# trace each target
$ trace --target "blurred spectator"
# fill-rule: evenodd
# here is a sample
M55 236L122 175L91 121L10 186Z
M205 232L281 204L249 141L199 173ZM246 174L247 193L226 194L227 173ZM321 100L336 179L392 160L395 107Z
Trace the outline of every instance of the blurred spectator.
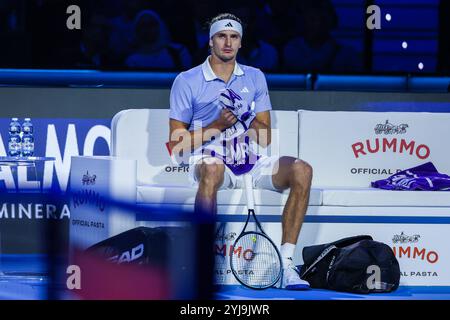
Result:
M75 46L60 48L59 53L58 66L66 68L79 68L98 69L115 67L117 64L109 53L108 40L109 42L109 25L106 18L102 16L95 15L90 17L81 30L81 39Z
M171 36L171 41L182 44L192 53L195 53L197 49L196 29L194 19L194 13L195 7L201 3L199 0L195 2L191 0L165 0L163 1L154 1L154 6L152 7L160 16L167 26ZM209 1L210 5L215 1Z
M13 67L23 67L29 65L31 62L31 35L26 32L25 24L26 20L26 5L25 0L4 0L0 2L0 43L4 44L0 53L0 67L4 67L8 68Z
M279 50L285 45L288 40L295 36L296 32L295 28L298 17L293 5L296 0L267 0L263 8L259 11L257 6L253 5L253 9L258 12L257 17L255 22L257 26L256 27L263 40L272 44Z
M256 28L257 12L253 6L246 5L231 11L243 21L244 27L242 42L242 46L239 52L237 60L240 63L262 69L265 71L274 71L279 68L278 53L275 47L263 40L261 40L261 35Z
M338 18L335 10L332 4L329 0L305 0L299 3L299 14L301 30L301 35L293 39L287 43L283 50L284 65L285 71L292 72L357 72L362 71L363 67L362 58L353 48L340 44L331 36L331 31L338 26Z
M110 20L111 32L109 40L110 54L112 54L114 60L123 60L133 51L134 29L134 23L137 13L144 9L144 4L142 0L127 0L122 2L122 14L113 18Z
M113 65L112 59L109 53L108 47L109 33L109 28L106 20L102 17L98 16L93 18L90 24L84 28L82 28L82 40L80 44L80 49L78 58L75 62L75 67L93 67L98 68L105 67L109 67Z
M196 38L195 37L196 48L193 53L194 59L194 64L196 65L204 62L205 58L208 54L209 50L209 22L211 18L222 12L218 0L189 0L193 8L193 15Z
M166 70L181 70L186 69L192 66L192 59L188 51L183 45L175 43L171 43L167 28L161 19L154 11L148 10L144 10L137 15L134 28L137 48L136 52L130 55L126 60L126 66L133 68L144 68Z
M450 43L449 39L450 35L450 22L448 18L450 14L450 1L446 0L441 0L439 6L439 42L438 65L438 71L443 74L450 75ZM449 83L448 91L450 92L450 85Z

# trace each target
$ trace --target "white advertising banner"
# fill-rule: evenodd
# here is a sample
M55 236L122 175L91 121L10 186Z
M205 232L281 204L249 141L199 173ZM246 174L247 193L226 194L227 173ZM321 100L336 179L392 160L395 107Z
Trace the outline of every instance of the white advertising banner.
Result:
M347 237L359 235L370 235L375 240L390 246L399 263L401 274L400 285L411 286L450 286L450 256L445 235L450 233L450 226L447 208L424 208L414 207L408 208L410 214L400 207L361 207L357 208L310 206L300 233L294 257L295 265L303 265L302 250L306 246L328 243ZM217 284L237 284L229 265L230 252L234 250L240 255L240 260L252 255L246 251L250 248L233 248L233 244L243 228L247 215L247 211L244 205L236 206L218 206L219 221L214 246L214 251L216 259L215 275ZM264 230L279 247L281 243L281 220L282 206L256 206L255 210ZM253 230L256 225L250 224L248 229ZM146 221L139 221L139 225L146 225ZM224 229L218 230L222 223Z
M431 161L441 173L450 174L450 165L449 156L450 144L449 140L442 138L450 136L450 113L364 112L332 112L308 111L300 110L299 115L299 154L302 159L310 163L314 169L313 185L331 187L370 187L370 182L386 178L399 171Z
M400 285L417 286L446 286L450 285L450 253L447 242L442 236L450 233L450 225L422 224L379 224L357 223L306 223L299 238L299 242L302 246L319 244L331 242L346 237L358 235L371 235L374 240L385 243L391 247L399 263L401 272Z
M108 156L86 157L72 157L72 163L70 181L70 197L72 210L70 219L69 236L71 248L75 246L80 249L84 249L92 245L136 226L135 217L130 210L125 210L110 204L111 200L134 204L136 200L136 166L135 161L123 159L117 159Z
M385 243L391 247L399 263L401 274L400 285L413 286L450 286L450 252L445 241L440 235L450 233L449 225L411 224L404 225L386 224L381 225L371 224L339 223L305 223L302 228L302 232L299 238L294 260L297 265L303 264L301 253L304 246L332 242L342 238L358 235L371 235L374 240ZM233 243L242 230L243 222L228 222L223 234L218 234L214 245L215 261L216 261L215 274L216 284L237 284L230 268L229 257L232 250L238 253L238 258L245 259L248 248L233 248ZM281 223L266 223L262 226L272 239L279 245L281 240ZM251 253L246 256L251 257Z

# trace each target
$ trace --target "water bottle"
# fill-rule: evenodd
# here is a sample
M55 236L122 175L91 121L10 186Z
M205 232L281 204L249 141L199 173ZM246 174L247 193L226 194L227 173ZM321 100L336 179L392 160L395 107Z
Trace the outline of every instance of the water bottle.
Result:
M23 136L22 137L22 156L25 157L30 157L34 155L34 148L33 125L30 118L25 118L22 127Z
M18 123L18 118L12 118L12 119L9 125L9 129L8 150L8 155L12 157L20 157L21 155L21 136L20 138L21 128L19 121Z
M33 125L31 121L31 118L25 118L23 123L22 126L22 130L23 134L29 134L33 135L34 131Z

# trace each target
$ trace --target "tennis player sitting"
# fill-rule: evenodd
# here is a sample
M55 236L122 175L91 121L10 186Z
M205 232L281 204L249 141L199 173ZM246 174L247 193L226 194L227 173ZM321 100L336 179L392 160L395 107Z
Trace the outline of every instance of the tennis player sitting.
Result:
M198 211L217 213L216 197L218 189L230 189L242 187L242 174L249 173L253 176L254 187L278 192L290 188L290 193L282 214L282 234L281 253L283 265L282 288L297 290L309 288L309 284L300 278L292 258L308 204L312 174L312 167L302 160L286 156L262 155L254 151L256 146L266 149L271 145L271 121L270 116L271 104L264 74L258 69L236 63L236 57L241 45L243 34L241 20L232 14L223 13L213 18L210 23L210 54L203 64L181 73L175 78L170 95L170 134L169 147L173 154L189 154L189 173L192 184L198 186L194 208Z

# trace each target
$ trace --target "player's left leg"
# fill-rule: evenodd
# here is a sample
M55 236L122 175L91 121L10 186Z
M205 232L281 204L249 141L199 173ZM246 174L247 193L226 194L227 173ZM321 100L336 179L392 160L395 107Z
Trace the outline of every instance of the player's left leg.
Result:
M305 281L301 280L292 259L297 241L308 205L312 176L312 169L309 164L299 159L292 157L285 156L279 158L271 157L264 158L257 164L255 173L258 174L265 170L265 175L257 179L256 187L278 191L290 189L288 199L284 207L282 218L282 243L280 252L282 256L284 270L283 274L282 287L289 289L304 289L309 288L309 284Z
M313 169L307 162L291 157L284 156L286 157L280 157L278 164L278 169L272 177L272 181L275 188L279 190L284 190L290 188L289 196L283 211L282 222L282 227L283 231L282 238L282 245L286 243L296 244L307 209L309 198Z
M278 169L272 177L272 182L274 187L279 190L290 188L289 196L284 208L282 218L282 234L281 253L283 261L283 267L284 269L282 283L283 288L296 290L309 288L309 283L300 279L298 272L292 259L297 241L304 219L307 209L308 204L313 171L311 166L302 160L291 157L280 157L278 164Z

